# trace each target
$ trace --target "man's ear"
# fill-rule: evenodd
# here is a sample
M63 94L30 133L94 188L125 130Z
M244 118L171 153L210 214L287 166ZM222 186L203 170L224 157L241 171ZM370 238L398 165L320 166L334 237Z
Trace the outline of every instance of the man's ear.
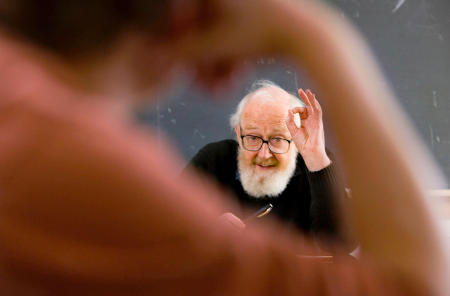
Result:
M235 125L234 128L236 134L236 138L239 144L241 143L240 138L241 134L240 136L240 130L239 125Z

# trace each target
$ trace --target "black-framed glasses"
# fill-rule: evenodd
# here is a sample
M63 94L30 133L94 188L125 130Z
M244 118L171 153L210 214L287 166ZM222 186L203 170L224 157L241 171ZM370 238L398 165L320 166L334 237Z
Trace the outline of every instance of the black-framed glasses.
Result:
M253 135L242 135L242 128L240 128L241 132L241 138L244 149L251 151L259 151L265 142L268 146L269 150L273 153L278 154L282 154L288 152L290 145L291 140L289 140L279 137L273 137L265 140L261 137Z

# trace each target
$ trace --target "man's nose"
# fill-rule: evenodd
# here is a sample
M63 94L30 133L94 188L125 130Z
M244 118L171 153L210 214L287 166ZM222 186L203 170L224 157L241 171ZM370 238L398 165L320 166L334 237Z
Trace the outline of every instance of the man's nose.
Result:
M273 156L272 153L269 148L267 143L263 143L262 147L261 148L258 152L258 157L262 159L267 159Z

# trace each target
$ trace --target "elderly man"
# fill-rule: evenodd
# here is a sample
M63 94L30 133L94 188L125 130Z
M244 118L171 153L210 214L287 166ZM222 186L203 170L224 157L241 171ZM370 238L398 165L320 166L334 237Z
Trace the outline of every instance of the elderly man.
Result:
M325 146L321 107L312 91L299 89L299 95L304 104L294 96L288 93L270 81L256 81L253 86L253 90L239 102L236 112L230 117L230 124L235 131L237 140L224 140L209 144L200 150L191 161L191 165L215 179L222 185L231 190L239 203L244 206L256 209L261 208L270 203L274 206L270 216L275 216L302 231L330 239L340 239L336 216L337 212L333 199L337 194L334 168L327 154ZM246 214L234 213L242 218ZM300 123L298 113L302 119Z

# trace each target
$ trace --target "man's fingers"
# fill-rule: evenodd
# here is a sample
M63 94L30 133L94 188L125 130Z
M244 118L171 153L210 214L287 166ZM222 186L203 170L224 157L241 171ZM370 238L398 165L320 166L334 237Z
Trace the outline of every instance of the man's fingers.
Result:
M320 111L321 111L321 107L314 93L312 93L310 89L307 89L306 93L308 98L315 110Z
M295 133L297 128L299 128L300 127L295 124L294 115L294 114L298 112L295 112L291 109L292 110L288 110L288 115L286 119L286 124L291 135Z
M314 109L313 100L310 99L307 94L303 89L299 89L298 93L301 99L305 104L309 114L310 115L314 114L315 110ZM310 92L308 89L307 92L309 91Z
M293 111L297 108L292 109L288 111L288 116L286 119L286 125L290 133L293 138L297 138L301 141L303 141L305 137L306 133L306 132L305 128L301 126L297 126L295 122L294 116L296 112ZM299 108L303 108L305 107L301 107Z
M295 124L294 115L296 113L291 110L288 110L288 115L286 119L286 124L290 133L293 134L297 131L295 130L299 127Z
M307 118L307 112L305 108L306 107L296 107L289 110L288 111L288 116L289 122L291 122L295 123L295 128L300 128L301 126L301 120ZM302 115L303 113L303 118L301 117Z
M311 105L316 111L317 107L315 96L311 91L310 89L307 89L306 94L308 99L311 104Z
M304 119L308 118L308 111L306 107L295 107L289 110L292 111L293 114L298 113L300 115L300 119Z
M306 106L311 106L311 104L309 100L307 95L303 89L299 89L298 92L298 94L300 98Z

